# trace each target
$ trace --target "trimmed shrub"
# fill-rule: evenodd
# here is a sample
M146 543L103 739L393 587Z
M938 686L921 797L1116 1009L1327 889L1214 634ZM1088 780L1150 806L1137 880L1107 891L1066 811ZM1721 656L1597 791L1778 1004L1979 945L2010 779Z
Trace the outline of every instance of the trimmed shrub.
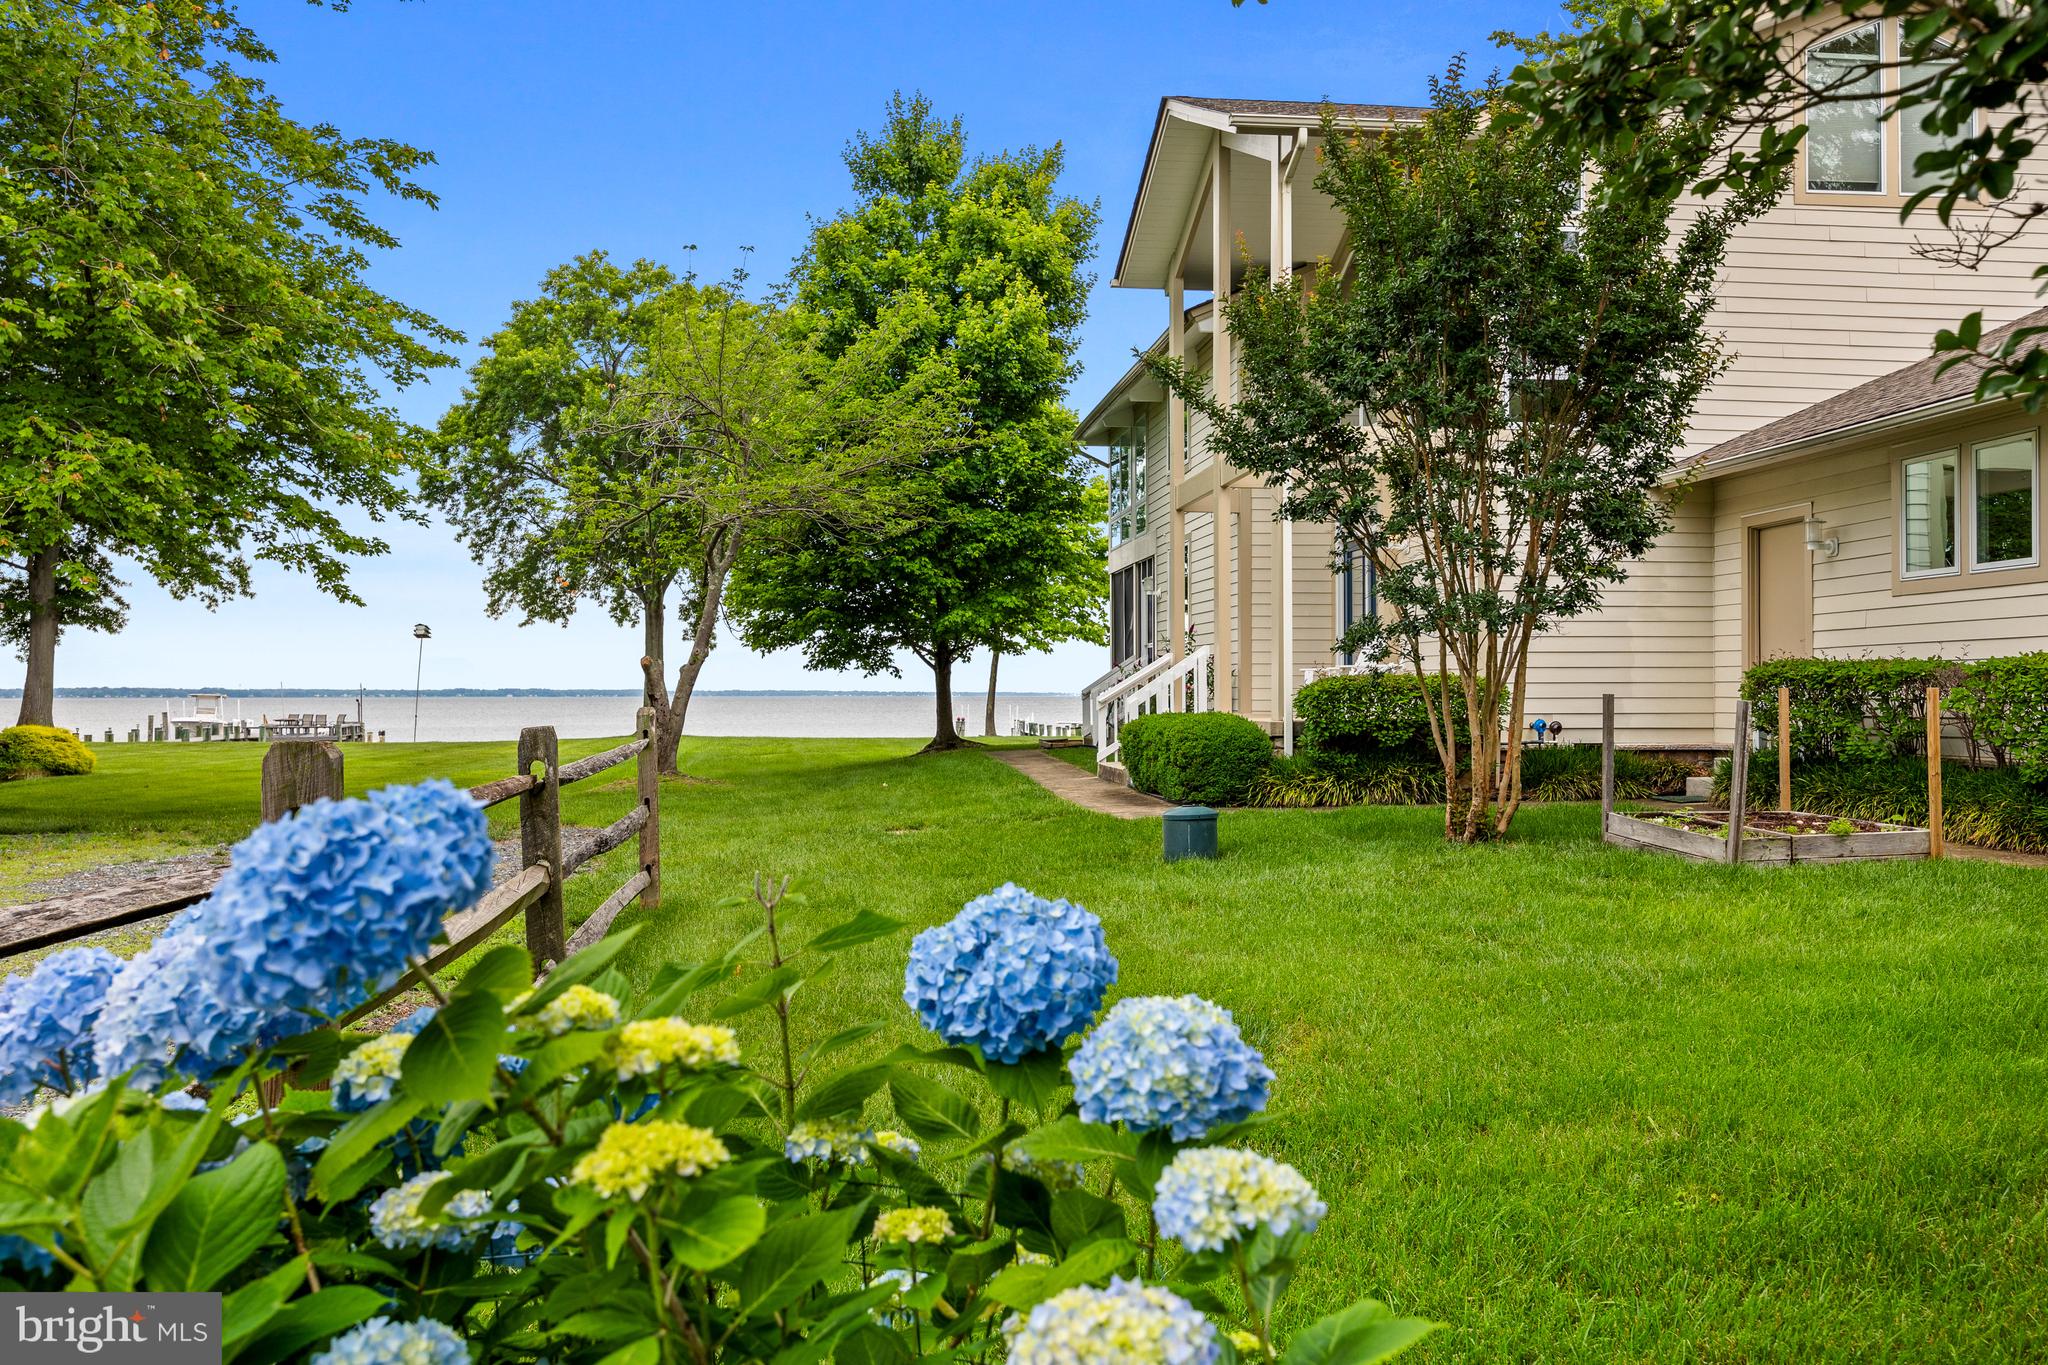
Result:
M1892 659L1785 658L1755 664L1744 672L1739 695L1752 703L1752 724L1767 736L1777 733L1777 688L1787 686L1792 700L1792 751L1797 762L1885 759L1924 752L1926 687L1951 683L1960 675L1957 663L1941 658Z
M37 776L83 775L93 771L96 761L94 754L69 731L53 727L21 725L0 730L0 781Z
M1122 757L1133 786L1179 804L1233 805L1243 803L1255 780L1270 767L1274 759L1272 740L1261 727L1246 718L1223 712L1179 713L1166 712L1138 717L1124 725L1119 736Z
M1300 722L1298 738L1301 753L1318 756L1356 756L1370 754L1412 754L1435 756L1429 721L1429 705L1423 682L1409 672L1379 672L1325 677L1304 686L1295 697L1295 713ZM1461 744L1466 740L1460 703L1457 736ZM1448 681L1454 689L1459 685L1454 677Z
M2023 852L2048 853L2048 793L2013 769L1980 768L1959 762L1943 763L1944 833L1952 841ZM1799 764L1793 770L1793 806L1808 812L1920 825L1928 820L1925 759L1906 758L1877 761ZM1777 803L1777 752L1773 748L1752 754L1747 793L1750 808L1773 809ZM1716 798L1726 800L1731 762L1722 758L1715 768Z
M2030 782L2048 785L2048 651L1987 660L1961 669L1962 677L1948 693L1947 708L1956 716L1975 757L1981 744L2000 768L2012 764Z

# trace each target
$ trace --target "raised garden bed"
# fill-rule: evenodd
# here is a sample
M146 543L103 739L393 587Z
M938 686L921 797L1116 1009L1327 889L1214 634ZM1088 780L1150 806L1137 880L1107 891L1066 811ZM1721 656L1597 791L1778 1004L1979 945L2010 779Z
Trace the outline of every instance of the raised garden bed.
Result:
M1920 859L1930 857L1931 836L1925 828L1806 812L1750 811L1743 821L1737 851L1743 864L1786 865L1793 863ZM1723 809L1627 813L1611 811L1605 819L1605 841L1616 845L1670 853L1703 862L1729 862L1729 812Z

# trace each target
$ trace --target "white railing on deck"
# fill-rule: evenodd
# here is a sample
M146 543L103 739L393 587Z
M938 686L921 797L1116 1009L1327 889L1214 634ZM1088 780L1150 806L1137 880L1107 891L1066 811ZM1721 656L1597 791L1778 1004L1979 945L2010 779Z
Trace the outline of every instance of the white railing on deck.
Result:
M1388 671L1389 664L1363 661L1347 664L1343 663L1305 667L1302 671L1304 685L1325 677L1354 676Z
M1094 699L1090 717L1098 751L1098 762L1114 762L1120 750L1119 738L1122 725L1136 716L1164 711L1206 711L1212 709L1209 676L1212 651L1204 646L1176 661L1164 655L1122 681L1102 690Z

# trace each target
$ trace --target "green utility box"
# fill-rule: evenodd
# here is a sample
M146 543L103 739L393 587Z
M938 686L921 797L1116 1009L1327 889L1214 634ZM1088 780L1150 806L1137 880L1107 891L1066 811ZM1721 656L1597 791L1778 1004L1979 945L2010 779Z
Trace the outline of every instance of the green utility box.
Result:
M1183 806L1170 809L1163 816L1164 842L1164 860L1169 863L1190 858L1214 858L1218 857L1218 811L1204 806Z

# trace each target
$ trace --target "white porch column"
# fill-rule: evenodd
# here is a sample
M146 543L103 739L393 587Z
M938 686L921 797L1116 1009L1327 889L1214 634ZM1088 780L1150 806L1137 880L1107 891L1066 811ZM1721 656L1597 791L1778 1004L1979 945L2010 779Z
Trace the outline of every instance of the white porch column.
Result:
M1179 488L1186 475L1185 426L1185 403L1177 392L1169 392L1167 404L1169 505L1169 539L1166 574L1168 587L1167 629L1170 637L1171 658L1177 662L1184 657L1186 636L1185 569L1185 516L1179 505ZM1167 355L1176 363L1184 362L1186 351L1184 321L1184 282L1177 269L1168 291Z

